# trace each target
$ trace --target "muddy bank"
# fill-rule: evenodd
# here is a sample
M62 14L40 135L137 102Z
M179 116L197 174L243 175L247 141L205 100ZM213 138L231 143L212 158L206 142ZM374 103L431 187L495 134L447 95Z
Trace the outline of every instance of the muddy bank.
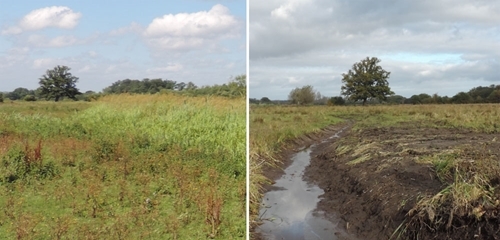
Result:
M305 177L319 186L324 192L322 199L318 204L317 208L333 219L341 219L340 225L349 233L360 239L397 239L393 234L407 216L408 211L414 207L417 200L423 197L435 195L445 187L437 177L433 167L428 164L418 163L422 158L438 152L443 152L465 145L476 145L482 142L488 142L487 146L489 150L498 152L500 148L498 142L489 143L496 137L490 134L480 134L458 129L435 129L423 128L413 125L412 126L366 129L359 132L352 132L346 137L339 141L316 148L312 153L313 157L310 165L306 168ZM492 222L496 227L488 233L484 233L485 223L468 226L459 219L455 219L457 228L453 228L447 231L437 229L437 232L425 227L418 229L420 239L469 239L499 239L494 235L499 222Z
M419 220L419 226L413 225L408 234L400 236L394 231L408 221L409 212L420 199L436 195L448 185L438 178L434 167L422 160L435 154L448 152L465 146L485 152L498 159L500 158L500 135L477 133L462 129L440 129L421 126L417 123L396 127L374 128L357 131L344 130L340 139L333 139L320 143L346 125L332 126L317 134L307 135L290 143L290 148L285 149L279 157L284 160L280 169L265 169L266 176L276 181L265 187L266 192L273 190L272 186L284 173L283 169L290 165L292 156L314 144L319 144L312 149L310 165L305 169L303 178L307 181L315 184L323 191L315 211L321 214L339 229L330 239L401 239L500 239L500 209L486 209L481 220L455 216L450 219L449 212L436 212L436 217L445 222L445 227L432 226L428 221L429 216L423 215ZM251 239L265 239L256 233L255 229L251 229ZM500 189L500 177L491 181L493 187ZM478 156L464 156L473 159L482 159ZM493 197L500 199L500 191Z
M326 128L319 132L315 133L306 134L296 139L290 141L285 148L284 148L277 154L276 159L280 161L276 163L276 167L271 167L267 165L263 165L263 170L264 176L272 181L271 183L263 186L264 192L269 191L276 180L280 178L285 173L284 170L292 163L292 159L293 155L299 152L304 149L309 148L311 145L316 144L324 140L329 138L337 133L340 129L346 128L346 130L339 134L339 138L345 136L353 123L349 122L348 123L340 124L326 127ZM333 141L336 139L331 139L329 140Z
M322 211L315 211L317 203L319 200L318 196L325 192L317 186L310 184L303 180L303 175L305 167L310 164L311 152L317 147L324 146L321 144L331 143L343 135L343 131L347 125L342 125L329 127L318 133L306 135L292 141L284 151L279 155L279 159L282 160L280 168L268 168L265 172L266 177L273 180L271 184L265 186L265 193L261 205L261 209L259 214L260 224L257 228L252 229L251 239L336 239L332 236L343 234L343 229L338 229L338 221L327 220Z

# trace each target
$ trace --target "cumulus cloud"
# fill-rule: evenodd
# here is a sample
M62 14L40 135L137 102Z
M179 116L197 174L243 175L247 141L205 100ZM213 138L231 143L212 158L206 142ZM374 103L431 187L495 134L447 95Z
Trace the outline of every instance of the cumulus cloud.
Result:
M61 6L54 6L50 7L47 7L34 10L29 13L22 18L17 26L9 27L1 32L5 35L19 34L25 31L39 30L45 28L52 27L66 29L70 29L74 28L77 24L82 15L81 13L75 12L71 9L67 7Z
M81 17L81 13L77 13L67 7L61 6L51 6L53 7L48 7L34 10L27 15L21 20L20 25L23 28L27 30L36 30L49 27L54 27L66 29L70 29L75 27L78 23L78 21Z
M156 48L168 50L189 50L199 48L207 44L211 44L215 40L219 40L238 36L241 24L230 12L228 8L222 5L217 4L208 11L204 11L193 13L189 13L169 14L155 19L148 25L143 34L149 44Z
M272 99L285 99L291 89L305 85L312 84L326 96L340 95L341 74L351 68L352 64L370 56L382 59L381 66L391 72L390 85L397 94L408 96L438 89L444 94L453 95L459 87L463 92L481 84L485 85L500 80L494 69L499 67L500 49L500 14L500 2L463 0L403 1L382 0L378 1L302 0L279 0L275 1L253 0L250 9L250 96L258 98L266 96Z

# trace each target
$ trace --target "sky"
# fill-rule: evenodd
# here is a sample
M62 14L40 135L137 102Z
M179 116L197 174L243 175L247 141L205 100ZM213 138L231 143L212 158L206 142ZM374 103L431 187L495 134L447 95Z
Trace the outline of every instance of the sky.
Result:
M48 70L60 65L68 66L72 75L80 78L76 86L82 91L101 91L106 87L119 80L130 79L159 78L173 80L179 82L192 82L199 86L226 83L236 76L246 73L246 0L185 0L181 1L159 0L103 0L99 1L35 0L2 0L0 11L0 91L11 91L19 87L35 89L39 86L39 80Z
M478 0L421 0L417 1L401 0L360 1L338 0L251 0L249 12L249 40L250 44L249 60L250 97L259 99L265 97L275 100L285 100L294 88L310 85L324 96L340 96L342 74L347 72L355 62L359 62L367 57L376 57L380 59L380 66L391 73L388 80L391 90L397 94L407 97L422 93L452 96L461 91L468 92L472 87L500 84L500 7L500 1Z

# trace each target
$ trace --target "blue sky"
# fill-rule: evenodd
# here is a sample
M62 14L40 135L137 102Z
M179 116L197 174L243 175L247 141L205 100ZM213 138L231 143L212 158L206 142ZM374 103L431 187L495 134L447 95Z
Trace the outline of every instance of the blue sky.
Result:
M500 1L478 0L434 0L404 1L382 0L377 1L363 0L355 1L337 0L251 0L249 12L250 17L249 31L250 53L249 60L250 98L286 99L293 88L311 85L323 95L331 97L340 95L342 74L346 72L356 63L367 57L376 57L381 60L380 66L390 72L389 85L395 93L407 97L422 93L452 96L461 91L468 92L472 87L500 84L500 13Z
M38 88L38 80L47 70L59 65L65 65L71 68L71 73L80 78L77 86L82 91L92 90L99 91L118 80L127 79L160 78L186 82L191 81L200 86L227 83L232 77L246 73L246 2L242 0L227 0L213 1L209 0L161 1L104 0L100 1L45 1L3 0L0 10L0 91L11 91L18 87L33 89Z

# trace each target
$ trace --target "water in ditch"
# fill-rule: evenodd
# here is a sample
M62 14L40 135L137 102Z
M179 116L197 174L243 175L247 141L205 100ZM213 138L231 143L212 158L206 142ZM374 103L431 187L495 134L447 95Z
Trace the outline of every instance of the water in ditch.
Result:
M304 169L310 164L310 154L312 150L316 145L313 145L308 148L304 149L293 156L291 165L285 169L285 174L279 179L275 183L268 192L264 195L259 215L263 223L255 230L265 239L288 239L292 240L299 239L337 239L337 237L346 235L344 229L338 226L338 221L331 222L325 218L324 213L315 210L317 203L321 200L319 196L325 192L317 186L310 184L303 180ZM337 138L342 130L330 138Z

